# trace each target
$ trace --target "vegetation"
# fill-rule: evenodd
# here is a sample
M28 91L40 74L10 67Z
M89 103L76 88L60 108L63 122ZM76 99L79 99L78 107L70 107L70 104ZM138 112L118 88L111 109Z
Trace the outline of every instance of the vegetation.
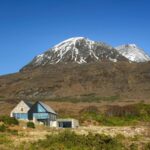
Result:
M0 125L0 149L5 150L10 150L8 149L15 150L17 149L22 150L77 150L139 150L137 149L145 150L150 150L150 143L147 141L141 145L141 142L137 142L145 139L144 135L138 135L138 137L132 137L128 138L125 136L121 134L119 134L113 137L101 134L94 133L82 134L78 134L68 129L66 130L52 130L46 129L48 134L45 139L41 138L41 136L40 133L37 138L32 140L32 135L24 134L25 133L29 133L27 132L33 129L29 129L27 131L23 130L21 132L17 132L21 129L15 130L13 130L13 127L11 122L9 126L7 122L6 126L3 121ZM137 121L142 120L148 121L150 117L147 117L149 113L149 105L141 104L137 104L139 105L124 106L120 107L116 106L110 107L102 114L96 106L90 106L80 112L85 118L95 119L101 123L109 125L116 124L114 125L119 124L123 125L129 123L133 124L133 120ZM33 122L28 122L27 125L30 128L31 128L35 127ZM129 120L122 120L129 116L131 116ZM19 140L20 138L25 139L31 139L26 141ZM146 139L149 139L149 137L146 133ZM37 127L34 131L39 132ZM20 141L18 142L16 144L16 141ZM43 140L37 140L40 139L40 138ZM141 148L142 145L142 149Z
M150 150L150 142L146 144L145 149L146 150Z
M87 107L87 108L80 111L80 118L81 123L87 120L94 120L98 122L98 123L102 125L115 126L132 125L134 125L140 122L150 122L150 105L141 103L138 104L125 106L109 106L104 113L100 112L99 112L98 108L94 106Z
M0 145L5 144L6 145L7 143L7 145L11 142L7 136L6 134L0 134ZM0 148L1 150L1 146Z
M19 125L19 123L17 119L9 117L10 116L0 116L0 136L1 134L0 139L0 144L2 140L3 141L1 138L4 137L2 135L10 134L11 135L18 135L18 131L13 129L10 129L10 126ZM6 140L7 142L7 139Z
M78 114L75 114L64 109L61 109L57 112L61 115L58 117L65 118L75 118L79 120L80 121L80 125L81 124L87 123L85 124L91 123L95 125L117 126L120 126L135 125L142 123L140 122L150 123L150 104L138 103L139 104L126 105L124 106L114 105L103 107L103 110L100 108L94 105L92 107L92 105L85 107L84 108L80 110Z
M69 130L64 130L66 131L56 132L52 132L51 134L47 135L45 139L38 140L36 141L32 140L28 141L20 141L16 146L16 142L14 143L10 135L8 136L9 135L5 133L0 134L0 149L3 150L30 150L140 150L150 150L150 143L142 143L142 145L139 144L141 143L137 141L139 140L133 141L131 139L119 134L115 137L105 136L107 135L94 134L90 133L86 135L82 135L76 134L76 133ZM17 135L16 134L15 139L20 139L22 135ZM25 137L28 138L32 138L30 137ZM23 137L24 139L24 134Z
M27 122L27 127L30 128L35 128L35 124L32 122Z
M12 117L6 116L0 116L0 122L2 122L6 125L18 125L19 123L17 119Z
M95 135L90 133L87 135L78 135L73 132L67 130L63 132L58 134L48 135L46 139L44 140L40 140L31 144L28 149L33 150L42 150L40 149L47 150L85 150L102 150L100 149L107 150L123 150L125 149L123 145L115 138L112 138L108 136L96 134ZM23 145L22 144L22 149L24 149Z
M0 132L5 132L7 128L4 124L1 124L0 127Z

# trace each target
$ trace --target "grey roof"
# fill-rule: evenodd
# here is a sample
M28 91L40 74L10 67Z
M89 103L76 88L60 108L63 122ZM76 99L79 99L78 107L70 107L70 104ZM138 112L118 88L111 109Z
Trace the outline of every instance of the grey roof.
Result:
M33 103L26 101L23 102L31 108L33 104Z
M39 102L47 111L47 112L55 114L57 114L51 107L44 103L40 101Z

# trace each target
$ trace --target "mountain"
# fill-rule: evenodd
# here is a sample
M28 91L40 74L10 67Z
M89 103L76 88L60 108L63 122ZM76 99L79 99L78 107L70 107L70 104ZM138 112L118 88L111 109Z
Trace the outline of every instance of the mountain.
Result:
M121 46L114 48L106 44L100 42L96 42L83 37L76 37L64 41L51 48L42 54L37 56L28 64L22 69L18 72L11 75L0 76L0 101L11 99L16 100L24 99L39 100L52 100L50 99L60 100L62 97L65 100L69 100L78 98L82 100L104 100L117 98L129 100L134 99L142 100L149 99L150 95L150 67L149 56L146 55L143 50L139 49L137 46L132 44L128 45ZM135 63L140 62L142 63Z
M64 41L56 45L55 46L44 53L37 56L26 66L23 68L30 68L39 66L43 66L48 64L67 63L75 63L80 64L94 62L100 62L109 61L113 62L122 61L128 61L128 59L127 59L115 49L112 47L100 42L96 42L83 37L74 37L76 38L71 38Z
M150 61L150 57L143 51L145 50L143 50L137 46L135 45L137 44L125 44L127 45L123 45L116 47L116 48L121 55L122 55L128 59L133 62L143 62Z

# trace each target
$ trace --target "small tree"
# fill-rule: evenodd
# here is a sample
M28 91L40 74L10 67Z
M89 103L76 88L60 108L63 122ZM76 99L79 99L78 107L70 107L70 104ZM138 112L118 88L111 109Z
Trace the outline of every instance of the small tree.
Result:
M27 122L27 127L30 128L35 128L35 124L32 122Z

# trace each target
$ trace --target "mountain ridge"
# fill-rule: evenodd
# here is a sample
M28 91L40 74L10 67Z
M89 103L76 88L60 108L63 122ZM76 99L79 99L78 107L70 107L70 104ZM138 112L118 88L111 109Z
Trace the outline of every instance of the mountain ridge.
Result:
M61 42L53 47L49 49L45 52L41 54L36 56L25 68L35 66L43 66L47 64L68 63L77 63L79 64L103 61L109 61L113 62L122 61L128 61L125 57L120 54L119 53L117 50L110 46L104 43L100 42L93 41L87 38L81 37L74 37Z
M57 44L43 53L39 55L38 55L28 64L22 68L22 70L24 69L41 66L44 66L48 64L53 64L62 63L66 64L71 63L75 63L79 64L95 62L103 62L108 61L113 62L122 61L137 62L141 62L150 61L150 57L142 50L139 48L134 44L128 44L116 47L115 48L103 42L96 42L84 37L74 37L63 41Z

